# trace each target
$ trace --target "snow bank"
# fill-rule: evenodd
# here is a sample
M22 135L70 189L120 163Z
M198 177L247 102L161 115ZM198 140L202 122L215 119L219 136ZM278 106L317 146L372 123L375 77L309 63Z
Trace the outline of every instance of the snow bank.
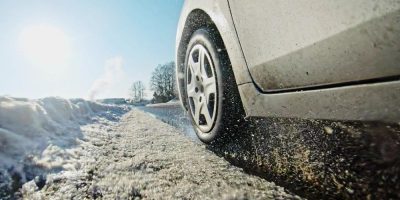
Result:
M104 119L110 121L117 121L121 115L127 112L129 108L120 106L101 104L80 99L67 100L53 97L36 100L31 100L22 98L0 97L0 198L5 191L10 189L12 181L17 181L22 183L34 178L37 174L30 168L35 165L48 170L58 168L63 168L62 158L56 154L76 144L80 140L84 138L80 127L83 125L96 122L100 119ZM18 177L17 180L12 180ZM39 155L40 159L37 159Z

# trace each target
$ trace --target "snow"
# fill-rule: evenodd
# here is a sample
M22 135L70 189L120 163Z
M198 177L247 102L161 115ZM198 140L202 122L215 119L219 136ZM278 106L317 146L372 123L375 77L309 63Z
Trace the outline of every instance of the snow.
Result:
M133 110L123 116L119 122L114 124L106 123L95 123L83 127L83 134L87 137L87 141L74 148L76 159L69 164L80 164L58 173L54 173L47 176L44 186L34 181L25 183L21 191L25 199L173 199L301 199L288 193L283 188L261 178L244 173L242 169L233 166L207 149L204 145L198 144L182 134L178 129L160 121L137 109Z
M55 171L71 167L65 160L65 155L73 156L73 152L68 152L68 148L78 144L84 139L80 126L101 121L117 121L121 115L127 112L130 108L120 106L101 104L81 99L77 99L69 100L55 97L33 100L0 96L0 197L8 193L12 186L13 182L23 183L33 179L38 176L50 171Z
M163 199L301 199L289 194L281 187L261 178L244 173L242 169L233 166L207 149L204 145L195 143L175 128L156 119L137 109L131 110L127 107L101 104L80 99L68 100L55 97L35 100L0 97L0 199Z

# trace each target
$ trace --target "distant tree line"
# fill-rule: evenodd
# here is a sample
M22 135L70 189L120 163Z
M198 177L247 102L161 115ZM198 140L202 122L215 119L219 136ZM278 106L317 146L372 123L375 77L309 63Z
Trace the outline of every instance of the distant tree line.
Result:
M155 103L158 103L167 102L175 98L176 98L176 86L175 67L175 63L173 62L169 62L167 63L162 65L158 65L154 71L153 71L150 83L151 89L154 91L153 96L153 100L151 100Z
M151 77L150 84L150 88L153 92L153 97L151 101L153 103L162 103L167 102L177 97L177 93L175 73L175 62L169 62L167 63L158 65L153 72ZM135 81L132 85L129 91L130 91L131 102L136 103L143 102L145 97L144 93L145 87L142 81Z
M144 93L145 87L142 81L137 81L133 83L130 90L131 94L130 95L134 103L135 102L141 102L144 98Z

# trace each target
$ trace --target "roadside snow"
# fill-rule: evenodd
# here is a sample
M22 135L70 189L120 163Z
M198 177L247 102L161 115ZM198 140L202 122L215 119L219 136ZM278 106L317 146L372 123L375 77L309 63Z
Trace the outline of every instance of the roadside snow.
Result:
M57 98L49 98L34 100L0 97L0 199L165 199L300 199L288 193L281 187L258 177L249 175L208 150L203 145L194 143L175 128L156 119L136 109L126 114L129 108L100 104L83 100L68 100Z
M196 144L182 134L175 128L149 116L149 115L135 109L124 115L118 124L102 123L95 123L82 127L84 137L88 139L69 151L75 152L75 156L70 163L71 167L60 172L49 175L43 186L33 180L25 184L22 190L23 198L28 199L203 199L299 199L299 197L286 193L283 188L258 177L246 174L239 168L235 167L206 149L204 145Z
M108 122L115 122L119 120L120 116L130 110L126 107L116 106L101 104L80 99L69 100L53 97L36 100L0 96L0 198L11 198L13 192L17 191L20 186L27 181L34 180L39 183L44 181L46 174L67 169L72 167L71 160L75 154L71 147L78 145L85 140L81 127L86 124Z

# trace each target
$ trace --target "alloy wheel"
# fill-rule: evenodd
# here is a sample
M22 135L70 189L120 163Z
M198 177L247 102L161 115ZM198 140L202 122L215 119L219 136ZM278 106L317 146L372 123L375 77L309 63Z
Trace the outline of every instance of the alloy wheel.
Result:
M192 116L193 120L196 125L201 131L205 133L210 131L213 127L215 121L217 109L217 82L214 67L212 62L211 57L207 50L203 45L199 44L194 46L190 52L187 65L187 73L186 82L187 94L189 101L190 112Z

